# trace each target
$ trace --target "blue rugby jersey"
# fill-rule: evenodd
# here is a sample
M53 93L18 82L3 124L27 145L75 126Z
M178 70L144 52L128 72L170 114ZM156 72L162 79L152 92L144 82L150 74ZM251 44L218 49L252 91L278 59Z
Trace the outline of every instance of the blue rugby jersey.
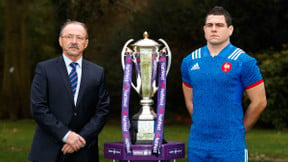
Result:
M244 91L263 82L262 76L256 60L248 55L242 50L229 43L217 56L212 57L209 52L207 46L205 46L196 50L184 58L181 66L182 78L183 83L193 88L193 109L192 122L188 143L189 148L195 148L216 150L214 149L229 150L242 149L246 148L245 137L245 130L243 122L243 116L242 99Z

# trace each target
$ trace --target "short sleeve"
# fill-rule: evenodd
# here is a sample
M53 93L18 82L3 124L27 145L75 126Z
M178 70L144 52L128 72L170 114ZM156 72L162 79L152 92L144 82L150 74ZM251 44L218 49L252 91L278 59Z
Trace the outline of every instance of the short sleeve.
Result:
M187 86L191 86L191 84L189 76L189 64L188 59L187 57L183 59L181 66L181 72L182 80Z
M263 78L262 76L257 62L256 59L252 58L252 59L246 62L243 62L241 72L241 80L245 89L248 89L253 87L263 82Z

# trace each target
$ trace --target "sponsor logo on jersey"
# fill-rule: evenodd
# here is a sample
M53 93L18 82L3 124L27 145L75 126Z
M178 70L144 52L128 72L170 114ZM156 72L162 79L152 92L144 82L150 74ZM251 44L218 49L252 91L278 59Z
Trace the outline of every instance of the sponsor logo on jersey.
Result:
M197 63L195 64L194 64L190 70L192 71L195 70L199 70L200 68L199 64Z
M231 69L231 63L227 62L226 62L222 64L222 71L225 72L225 73L230 71Z

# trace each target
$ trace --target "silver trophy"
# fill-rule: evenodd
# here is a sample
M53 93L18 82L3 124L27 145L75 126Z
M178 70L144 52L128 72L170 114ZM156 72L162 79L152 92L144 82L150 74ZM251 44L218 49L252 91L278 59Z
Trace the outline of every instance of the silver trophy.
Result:
M136 71L137 73L134 78L136 77L136 86L132 81L131 85L141 98L140 103L141 107L139 112L135 114L132 118L130 130L132 139L132 143L137 144L151 144L153 140L154 136L156 114L152 107L154 103L152 98L158 89L156 73L157 73L157 65L161 53L165 53L167 56L167 64L166 77L168 73L170 68L172 58L170 49L166 42L162 39L158 39L160 43L148 38L148 33L144 31L143 37L145 38L140 40L133 44L130 43L133 42L133 39L128 40L125 44L122 51L121 55L121 59L123 70L125 65L124 63L125 55L130 54L133 62L136 66ZM160 50L158 49L162 46L165 46Z

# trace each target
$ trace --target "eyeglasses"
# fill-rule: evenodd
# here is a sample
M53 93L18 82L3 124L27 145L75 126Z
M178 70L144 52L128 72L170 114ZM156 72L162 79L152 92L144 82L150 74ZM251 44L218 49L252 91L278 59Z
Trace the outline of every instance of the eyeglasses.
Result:
M65 35L61 37L70 41L74 40L74 36L75 37L77 41L83 41L87 38L85 36L75 35L77 36L70 34L69 35Z

